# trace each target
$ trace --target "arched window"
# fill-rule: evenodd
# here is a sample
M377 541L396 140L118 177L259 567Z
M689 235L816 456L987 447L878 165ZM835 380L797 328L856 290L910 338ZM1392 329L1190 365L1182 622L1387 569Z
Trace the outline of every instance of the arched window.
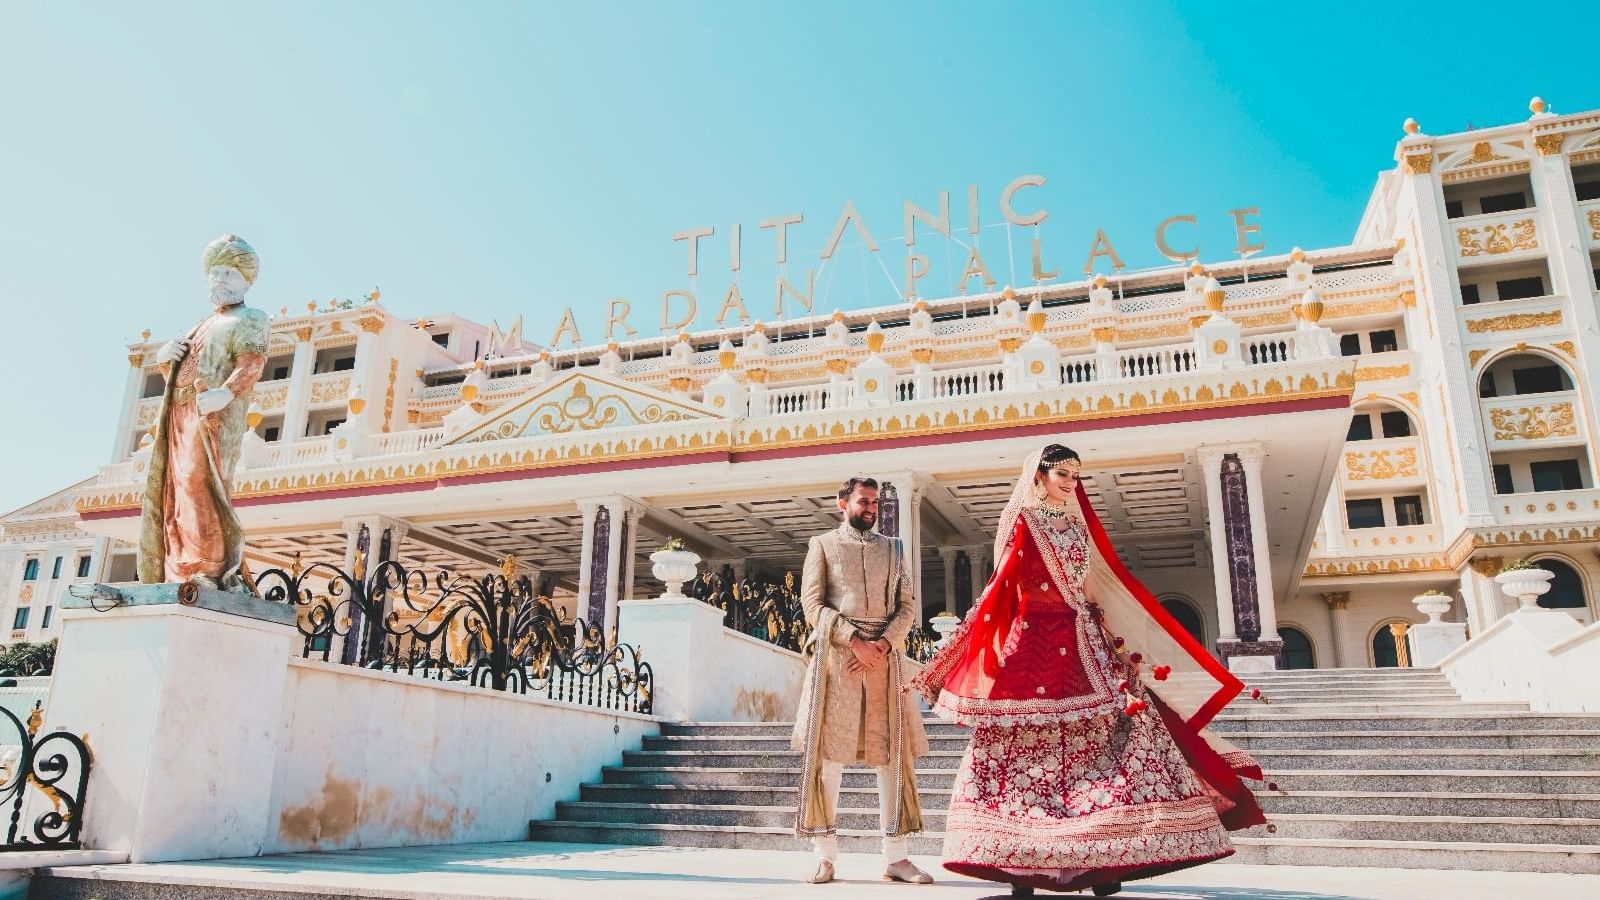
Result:
M1199 613L1194 606L1185 600L1174 597L1160 599L1163 608L1175 618L1183 628L1203 645L1205 641L1203 623Z
M1553 573L1555 577L1551 581L1549 591L1538 599L1538 605L1543 608L1560 609L1587 609L1588 605L1582 578L1572 566L1553 557L1536 560L1538 566Z
M1380 668L1410 667L1409 655L1405 648L1405 633L1412 624L1406 619L1393 619L1379 625L1372 634L1370 644L1373 667Z
M1279 632L1284 644L1284 652L1285 667L1291 670L1316 668L1315 656L1312 644L1308 635L1298 628L1290 626L1280 626Z
M1482 398L1505 397L1574 390L1574 383L1566 366L1549 357L1535 353L1514 353L1495 361L1484 370L1479 383L1479 393Z

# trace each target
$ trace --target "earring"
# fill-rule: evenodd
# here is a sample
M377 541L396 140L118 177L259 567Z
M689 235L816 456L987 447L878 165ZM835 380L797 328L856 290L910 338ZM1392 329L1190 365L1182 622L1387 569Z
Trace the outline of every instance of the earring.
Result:
M1044 485L1036 481L1034 484L1033 492L1036 499L1041 502L1047 499L1048 495L1048 492Z

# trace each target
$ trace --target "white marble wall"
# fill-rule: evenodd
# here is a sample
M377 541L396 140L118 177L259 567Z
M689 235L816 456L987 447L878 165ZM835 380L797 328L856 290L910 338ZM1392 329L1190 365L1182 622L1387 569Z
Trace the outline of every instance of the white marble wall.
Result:
M1600 623L1583 626L1564 612L1534 608L1507 615L1440 662L1440 668L1467 702L1527 701L1536 712L1600 712L1600 683L1595 676L1600 670Z
M598 779L602 766L619 763L623 749L637 749L644 735L658 732L658 719L630 713L587 709L538 698L294 658L290 660L264 853L526 839L528 821L552 817L556 801L577 799L579 784Z

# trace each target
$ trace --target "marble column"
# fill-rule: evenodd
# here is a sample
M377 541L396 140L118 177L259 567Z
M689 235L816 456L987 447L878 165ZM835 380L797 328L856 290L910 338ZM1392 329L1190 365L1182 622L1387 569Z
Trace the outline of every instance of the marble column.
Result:
M922 578L920 534L921 530L921 501L925 477L916 472L897 472L880 477L880 495L879 532L885 536L898 537L903 541L907 564L913 580L913 594L920 601L922 594ZM885 509L891 510L891 515L885 516Z
M344 571L357 581L365 583L377 566L387 560L397 558L400 543L408 531L409 523L385 516L365 516L345 519L343 525L347 538ZM350 624L348 631L333 654L346 664L357 665L376 652L386 639L382 625L383 619L368 620L360 608L351 603L348 608Z
M1218 505L1212 509L1213 565L1222 567L1216 578L1219 618L1224 627L1231 621L1234 637L1231 641L1224 630L1217 649L1234 671L1264 671L1281 667L1282 642L1277 636L1261 475L1262 452L1258 444L1201 447L1208 494Z
M956 554L955 577L955 597L958 609L963 616L969 610L975 600L974 591L973 562L973 556L964 548L958 550Z
M1219 646L1239 640L1235 626L1231 585L1230 580L1221 481L1222 450L1202 446L1198 454L1202 469L1202 480L1206 494L1208 515L1208 530L1217 614Z
M132 433L136 420L136 410L141 399L142 389L145 378L142 352L130 352L128 358L130 366L125 385L113 447L109 462L116 463L125 460L138 444Z
M286 443L292 443L304 438L307 425L309 402L309 387L315 356L315 347L311 340L312 328L307 326L297 330L293 359L285 395L284 421L279 440Z
M1344 651L1344 644L1347 632L1347 609L1349 598L1349 591L1334 591L1320 593L1328 609L1332 668L1345 668Z
M1470 560L1466 568L1461 571L1459 586L1471 634L1481 634L1509 611L1507 600L1494 578L1502 569L1505 560L1497 557L1478 557Z
M956 612L956 556L959 551L957 547L940 546L939 551L943 565L944 597L944 612L953 614Z
M637 519L642 507L633 501L613 496L578 501L584 517L581 559L578 614L590 626L599 626L605 639L609 641L617 625L618 600L626 595L626 580L632 578L632 570L624 551L636 542Z

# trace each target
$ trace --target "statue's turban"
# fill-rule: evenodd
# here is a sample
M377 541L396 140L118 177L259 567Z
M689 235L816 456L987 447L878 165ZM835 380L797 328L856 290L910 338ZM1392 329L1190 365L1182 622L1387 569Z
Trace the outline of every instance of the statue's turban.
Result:
M253 285L259 270L259 258L253 248L244 240L233 234L225 234L208 244L203 255L203 269L207 271L216 266L228 266L236 269L242 274L248 283Z

